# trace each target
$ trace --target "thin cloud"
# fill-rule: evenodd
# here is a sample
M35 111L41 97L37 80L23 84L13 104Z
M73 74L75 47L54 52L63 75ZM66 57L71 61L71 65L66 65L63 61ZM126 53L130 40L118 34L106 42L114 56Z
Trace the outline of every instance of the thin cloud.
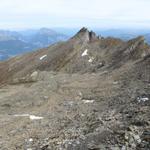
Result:
M55 26L67 26L65 27L85 25L92 26L108 26L107 23L108 22L113 26L118 25L125 26L129 25L134 26L134 25L144 27L149 23L148 14L150 14L150 10L149 8L150 4L150 0L93 0L91 1L83 0L30 0L6 0L1 2L0 9L0 27L18 27L20 24L20 27L24 27ZM94 23L90 22L94 19Z

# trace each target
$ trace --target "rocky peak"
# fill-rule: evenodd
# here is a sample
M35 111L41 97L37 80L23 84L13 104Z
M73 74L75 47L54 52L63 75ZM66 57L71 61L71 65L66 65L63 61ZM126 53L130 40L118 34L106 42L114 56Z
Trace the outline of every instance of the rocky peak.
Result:
M89 42L94 41L99 39L99 38L96 34L95 32L91 31L90 31L86 28L85 27L81 28L81 29L73 38L77 39L75 38L77 38L84 42Z
M79 32L76 34L83 32L84 33L85 32L89 32L87 28L83 27L84 28L81 28Z

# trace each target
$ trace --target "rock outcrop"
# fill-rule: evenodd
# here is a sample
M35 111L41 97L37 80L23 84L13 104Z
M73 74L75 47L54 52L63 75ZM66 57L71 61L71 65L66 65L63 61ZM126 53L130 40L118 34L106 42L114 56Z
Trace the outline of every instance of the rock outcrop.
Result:
M86 42L90 42L98 40L99 38L96 34L95 32L91 31L90 31L86 28L84 27L72 38L75 39L73 38L81 40L83 43Z

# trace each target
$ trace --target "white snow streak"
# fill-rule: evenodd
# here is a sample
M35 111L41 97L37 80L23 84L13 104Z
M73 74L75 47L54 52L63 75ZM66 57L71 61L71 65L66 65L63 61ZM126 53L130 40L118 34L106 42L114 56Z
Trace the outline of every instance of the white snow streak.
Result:
M33 142L33 139L31 138L30 137L29 142Z
M94 59L94 57L89 57L91 58L87 61L91 63L92 63Z
M96 100L84 100L82 101L86 104L88 103L92 103Z
M139 103L142 102L148 101L150 99L147 97L142 97L144 98L139 98L137 99Z
M46 56L47 58L47 55L43 55L41 58L40 56L40 60L43 60Z
M29 117L30 120L38 120L43 119L43 117L35 116L36 115L23 114L17 114L13 116L18 117Z
M88 54L88 49L85 49L85 50L82 54L81 56L84 57L82 56L87 56Z
M30 120L39 120L44 118L42 117L36 116L32 115L29 116Z

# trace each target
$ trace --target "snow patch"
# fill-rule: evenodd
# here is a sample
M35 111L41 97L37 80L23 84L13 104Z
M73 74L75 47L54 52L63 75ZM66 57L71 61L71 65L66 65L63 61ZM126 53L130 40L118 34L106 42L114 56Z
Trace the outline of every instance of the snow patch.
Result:
M96 100L84 100L82 101L86 104L88 103L92 103Z
M33 139L31 138L30 137L29 142L33 142Z
M120 82L117 81L114 81L113 84L116 85Z
M90 57L88 61L88 62L92 63L94 59L94 57Z
M85 49L85 50L82 54L81 56L84 57L82 56L87 56L88 54L88 49Z
M43 55L41 58L40 56L40 60L43 60L46 56L47 58L47 55Z
M86 115L82 114L80 115L83 117Z
M42 117L36 116L32 115L29 116L30 120L39 120L44 118Z
M138 97L137 99L139 103L141 102L145 102L149 100L149 98L147 97L140 98Z
M43 117L35 116L36 115L23 114L17 114L13 116L18 117L29 117L30 120L39 120L43 119Z

